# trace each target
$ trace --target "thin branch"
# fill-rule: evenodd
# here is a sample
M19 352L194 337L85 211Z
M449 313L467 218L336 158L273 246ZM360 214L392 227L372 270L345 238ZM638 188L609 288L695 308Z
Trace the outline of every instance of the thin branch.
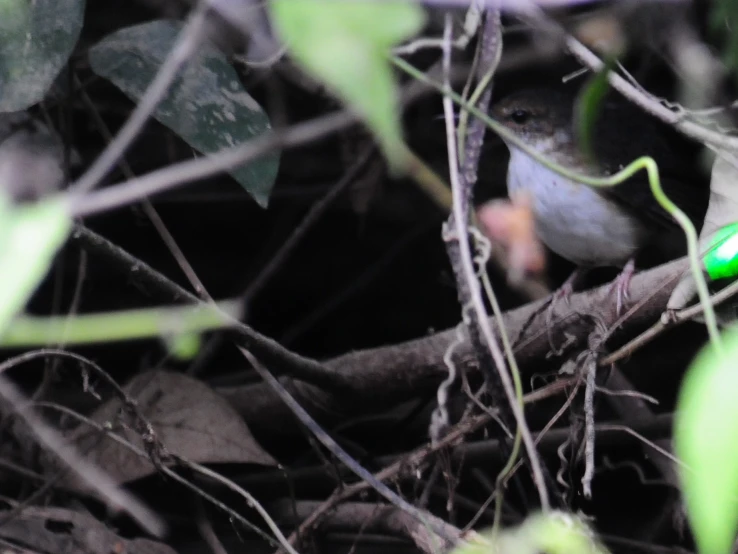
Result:
M243 295L246 301L255 297L285 262L306 235L308 231L320 218L339 196L343 192L352 184L373 156L376 150L376 146L371 146L362 154L340 180L327 192L325 196L313 205L308 213L294 230L290 236L275 254L271 257L269 262L247 288Z
M594 476L595 457L595 411L594 404L595 382L597 371L597 365L595 353L589 353L585 365L585 389L584 400L585 426L584 435L585 457L585 470L581 480L583 493L584 497L588 499L592 497L591 483Z
M666 312L658 322L614 352L605 357L599 362L601 366L609 365L629 356L668 330L700 316L704 311L702 303L697 304L672 313ZM734 282L710 297L711 304L716 307L738 294L738 282Z
M113 167L136 137L167 92L178 72L192 57L205 35L207 7L199 3L179 35L177 41L160 68L156 76L143 95L129 118L117 134L115 140L111 142L88 170L69 188L73 198L83 196L99 183Z
M272 131L264 134L239 146L200 158L170 165L137 178L84 196L73 196L69 199L71 215L81 217L120 207L139 200L144 197L163 192L169 189L239 167L247 162L252 161L278 148L287 148L307 143L326 136L348 126L358 120L354 113L346 111L339 111L297 124L283 131Z
M217 499L195 485L167 466L156 462L144 449L138 447L103 425L66 407L40 401L37 406L50 408L71 416L89 426L104 434L140 457L154 463L159 471L188 488L218 508L224 511L228 516L241 523L269 542L283 545L289 554L298 554L288 543L276 524L259 502L250 494L232 481L213 471L199 464L177 455L170 455L173 460L178 462L195 472L219 482L243 497L249 506L255 509L264 519L268 526L275 534L275 540L254 524ZM146 425L153 428L150 422L145 420Z
M315 436L336 457L359 477L366 482L382 496L398 508L407 513L423 524L427 525L440 537L452 544L456 544L459 538L449 534L447 526L441 525L433 518L429 518L425 512L417 508L399 496L364 468L333 440L295 400L271 373L247 350L239 347L241 352L259 374L275 391L294 414Z
M494 419L493 415L489 413L483 413L462 421L451 428L448 433L435 444L426 444L408 453L398 456L394 455L382 457L379 461L388 465L374 475L377 480L384 481L396 480L408 472L408 468L420 468L424 465L431 455L441 452L453 447L453 452L458 452L462 455L467 449L477 450L478 443L469 444L460 442L465 436L479 429ZM348 485L342 485L335 490L333 494L318 506L290 537L291 542L314 526L338 505L364 491L368 490L373 487L367 481L359 481ZM528 394L524 398L525 404L537 402L561 393L571 383L571 379L563 379ZM499 441L492 441L495 445L499 445Z
M521 406L518 402L505 360L495 335L492 331L484 306L480 288L475 272L467 234L466 222L468 218L464 211L464 205L469 206L465 200L458 168L456 137L454 126L453 102L449 95L444 95L443 100L447 134L447 144L453 200L453 216L448 224L454 226L454 239L457 244L462 268L461 274L465 280L462 286L468 297L487 346L491 353L506 396L517 423L531 463L533 478L537 488L542 508L546 512L549 508L548 495L539 458ZM450 49L447 44L444 50L444 64L447 76L450 71ZM445 80L445 88L449 88L448 80ZM447 15L447 27L450 20Z
M204 304L194 295L125 250L80 224L76 224L70 237L95 253L102 255L125 272L133 274L147 285L151 286L171 300L196 304ZM288 350L272 339L262 335L247 325L224 314L234 325L234 329L242 338L244 345L252 349L265 360L286 372L305 381L325 386L330 390L340 386L343 380L341 376L333 372L317 361L299 355Z
M145 197L142 201L142 206L145 213L185 275L201 300L214 304L214 300L209 294L201 281L152 203ZM75 84L79 89L82 100L103 138L107 141L108 145L112 143L114 138L107 125L101 116L76 75L74 77ZM125 156L121 156L118 165L125 177L129 180L136 179L135 175Z
M656 98L640 89L615 72L608 72L608 81L614 88L640 108L695 140L728 150L738 150L738 138L718 131L714 131L704 126L684 118L683 114L672 110ZM521 13L529 19L532 24L547 32L564 39L567 48L578 60L593 71L600 71L604 66L604 62L588 48L564 29L560 24L549 18L545 14L533 0L517 0L519 4Z
M32 430L39 443L55 454L63 463L94 491L98 494L100 499L113 509L121 509L127 513L143 528L155 536L162 537L166 531L165 523L160 517L131 494L124 490L106 473L80 455L73 447L69 446L61 435L29 410L23 396L12 383L0 375L0 397L7 401Z
M285 384L304 406L324 424L339 423L365 409L368 402L373 411L388 409L411 398L431 393L448 373L442 357L457 333L453 328L402 343L352 352L325 361L325 365L345 378L352 395L348 398L296 380L284 380ZM686 260L682 259L636 274L633 278L625 314L616 322L613 295L609 294L611 288L609 284L573 295L566 310L555 317L553 331L572 337L567 352L586 347L586 338L591 331L592 319L580 316L595 311L602 313L608 328L616 325L620 332L627 332L629 327L644 326L657 319L663 311L674 287L687 266ZM289 436L294 416L265 383L218 388L250 425L274 436ZM537 301L504 313L504 322L512 337L518 337L515 354L524 376L529 375L546 357L550 351L545 313L540 308L544 301ZM468 338L454 353L454 362L468 371L480 372L475 347ZM399 374L404 377L400 380L392 378Z
M274 370L284 371L300 381L287 381L286 385L313 414L320 414L324 421L341 421L361 407L364 400L372 402L374 408L390 407L414 395L432 390L447 372L442 358L447 346L453 339L456 330L452 329L403 343L349 353L321 363L299 356L285 349L272 340L239 323L239 329L254 351ZM634 275L631 283L629 304L620 320L608 319L605 324L622 329L626 323L638 326L653 321L662 313L674 287L685 270L687 261L682 259ZM70 235L82 246L105 257L124 274L132 276L165 301L198 302L197 297L121 248L79 224ZM266 384L260 384L219 389L248 423L269 433L286 434L292 427L293 416ZM505 313L504 321L512 336L523 333L517 341L516 356L521 367L529 367L544 356L550 348L547 338L546 323L540 316L541 300ZM598 288L573 295L568 311L555 321L556 331L576 338L570 347L575 348L588 333L588 322L577 315L595 309L614 314L614 309L608 310L612 300L608 284ZM453 357L466 368L478 369L468 340ZM351 393L349 402L344 394L335 396L330 391L342 390L345 386ZM376 396L377 382L383 383L381 399ZM401 380L388 378L401 372L405 378ZM321 389L307 383L325 383L325 388Z
M425 459L431 455L456 443L467 434L473 432L489 422L492 418L487 414L481 414L457 425L435 445L425 445L400 458L375 474L375 478L380 481L386 481L396 477L409 467L419 467ZM360 481L339 488L316 509L300 526L290 537L293 541L300 534L312 527L334 507L340 503L371 487L367 481Z
M632 396L617 396L609 395L604 398L611 407L620 417L622 423L632 428L650 424L659 416L653 412L643 399ZM662 474L663 478L677 490L680 486L678 474L671 463L660 457L653 457L651 461L657 470ZM621 392L632 391L634 387L625 376L616 366L610 370L607 386ZM667 450L671 450L671 439L657 439L656 442ZM644 456L650 457L650 453L644 448Z

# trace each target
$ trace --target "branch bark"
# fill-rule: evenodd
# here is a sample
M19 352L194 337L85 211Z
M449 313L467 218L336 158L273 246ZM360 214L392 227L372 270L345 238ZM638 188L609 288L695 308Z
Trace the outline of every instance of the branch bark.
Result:
M335 424L357 414L386 410L408 399L431 393L448 373L442 358L447 347L454 339L456 329L452 328L429 336L399 344L349 353L325 362L326 367L344 376L350 384L351 395L343 391L336 393L283 376L282 383L310 414L324 425ZM610 293L610 284L573 295L568 306L561 306L560 316L555 319L552 329L547 329L542 300L505 312L504 323L516 348L516 357L524 376L532 373L551 351L549 336L567 336L567 346L563 356L584 349L595 318L609 328L616 324L620 326L614 336L621 336L652 323L661 315L679 278L688 267L687 259L680 259L638 274L632 279L629 299L624 308L625 316L617 321L614 297ZM299 432L292 414L265 383L219 389L220 393L238 410L252 429L279 436ZM476 357L471 345L467 339L454 355L456 364L468 371L477 371ZM499 333L496 324L492 321L494 332Z

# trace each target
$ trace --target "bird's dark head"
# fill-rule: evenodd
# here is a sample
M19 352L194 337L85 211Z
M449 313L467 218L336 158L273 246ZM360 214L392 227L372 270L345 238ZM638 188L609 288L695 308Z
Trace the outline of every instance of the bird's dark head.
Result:
M567 93L552 89L542 88L535 88L522 90L507 96L493 106L490 112L491 116L517 135L521 139L531 146L544 153L549 153L572 144L572 120L574 97Z

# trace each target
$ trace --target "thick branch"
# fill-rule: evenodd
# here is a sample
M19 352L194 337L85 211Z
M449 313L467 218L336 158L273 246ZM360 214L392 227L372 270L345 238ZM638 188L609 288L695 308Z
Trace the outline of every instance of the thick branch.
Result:
M324 424L336 423L368 410L379 412L410 398L432 393L447 373L442 358L456 331L449 330L401 344L349 353L325 362L326 367L344 376L351 384L352 395L341 393L334 396L330 392L284 377L285 386L311 414ZM629 300L625 307L627 316L619 332L625 332L652 323L663 311L680 275L688 268L686 258L638 274L632 279ZM551 332L555 335L571 337L568 352L584 349L595 316L608 328L616 323L614 296L609 284L572 296L569 307L561 306L561 317L557 319ZM296 431L292 415L266 384L219 389L254 429L279 435ZM541 308L543 300L506 312L504 321L513 343L517 344L516 355L522 371L529 373L550 352L549 333L546 328L546 317ZM457 349L455 359L459 367L476 370L471 344L467 342ZM524 328L526 336L519 338L520 331Z

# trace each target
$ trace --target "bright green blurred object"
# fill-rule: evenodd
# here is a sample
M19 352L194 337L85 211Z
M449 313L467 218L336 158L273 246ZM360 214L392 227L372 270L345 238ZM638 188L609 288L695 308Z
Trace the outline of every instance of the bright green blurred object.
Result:
M143 339L157 337L178 337L226 327L235 324L240 305L235 301L225 301L215 305L206 304L135 309L113 312L82 314L71 317L66 315L62 316L37 317L25 315L16 317L10 326L0 338L0 346L17 348L38 347L46 344L63 343L68 345Z
M353 0L349 2L342 0L270 0L269 5L272 20L276 29L294 57L308 72L327 85L346 103L360 114L377 137L392 168L399 171L407 162L406 151L401 131L397 93L393 71L387 56L391 47L419 32L424 22L424 12L416 2L408 0Z
M6 196L1 196L0 201L0 337L4 334L15 315L24 308L28 300L47 273L57 251L66 240L71 227L72 222L68 214L67 205L61 198L48 198L39 202L20 206L11 204Z
M596 124L603 106L604 101L609 89L608 76L614 64L614 59L610 58L606 60L605 66L590 78L579 94L575 106L575 115L574 119L577 142L581 150L590 160L595 161L595 153L593 147Z
M708 274L712 280L735 277L738 273L738 222L724 226L718 230L712 240L710 249L705 255L703 259L703 263Z
M180 361L187 361L191 360L199 353L202 342L200 335L196 333L188 333L186 334L182 334L169 338L167 341L168 350L174 358Z
M738 426L738 403L735 398L738 387L738 328L733 327L723 335L724 349L721 355L710 345L706 346L692 363L684 379L675 415L674 442L676 454L686 466L682 468L681 475L686 506L696 543L701 554L727 554L731 552L738 528L738 443L735 439Z
M553 511L530 516L520 526L498 532L486 531L481 534L487 543L469 542L455 549L452 554L538 554L542 552L549 554L608 554L607 550L597 539L594 533L580 518L564 512Z

